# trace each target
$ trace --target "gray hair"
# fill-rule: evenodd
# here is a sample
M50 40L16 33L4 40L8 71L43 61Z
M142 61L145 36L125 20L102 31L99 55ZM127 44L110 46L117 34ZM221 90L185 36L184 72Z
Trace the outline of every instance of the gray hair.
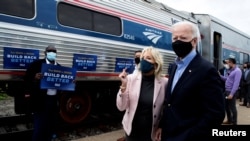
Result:
M196 37L200 37L199 29L198 29L197 25L194 24L188 21L182 21L178 22L173 25L172 24L172 28L176 28L174 27L184 25L189 25L191 28L193 38Z
M197 46L199 51L202 47L201 38L199 29L197 25L191 22L187 21L181 21L179 22L178 22L173 25L172 24L172 28L174 28L178 26L187 25L191 27L192 37L193 38L197 38Z

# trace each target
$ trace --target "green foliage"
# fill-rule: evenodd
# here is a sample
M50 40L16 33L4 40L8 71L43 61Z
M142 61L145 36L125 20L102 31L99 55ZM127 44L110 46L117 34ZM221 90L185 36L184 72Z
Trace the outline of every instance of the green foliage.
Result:
M9 96L5 93L1 93L0 91L0 100L5 100L10 98L10 96Z

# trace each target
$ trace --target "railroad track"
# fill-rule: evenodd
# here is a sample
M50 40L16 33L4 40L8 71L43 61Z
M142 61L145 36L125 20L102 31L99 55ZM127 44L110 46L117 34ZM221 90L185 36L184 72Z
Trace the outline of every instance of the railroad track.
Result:
M82 123L74 124L70 124L63 122L59 122L59 127L57 133L55 133L55 140L58 141L69 141L73 139L83 138L89 136L91 136L112 131L121 129L121 120L122 114L120 113L104 113L100 114L90 114ZM1 141L10 141L20 139L27 141L31 140L33 130L32 115L27 116L25 115L17 115L19 116L0 117L0 137Z
M90 116L81 123L80 124L70 125L67 124L63 125L60 126L60 131L59 129L57 140L55 141L68 141L74 139L82 138L90 136L92 136L104 133L113 131L118 130L122 128L121 124L122 114L118 113L111 113L113 114L107 113L103 113L105 114L94 115L96 114L90 114Z
M32 119L32 116L20 115L15 115L17 116L0 117L0 137L1 141L10 141L18 139L29 140L31 140L31 137L33 129L33 124L31 123Z

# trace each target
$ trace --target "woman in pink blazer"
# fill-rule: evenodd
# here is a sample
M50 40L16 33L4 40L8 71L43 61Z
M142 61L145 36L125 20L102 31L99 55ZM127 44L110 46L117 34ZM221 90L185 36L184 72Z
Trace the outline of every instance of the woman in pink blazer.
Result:
M157 129L159 121L161 117L161 112L164 100L165 94L165 88L167 84L168 79L161 74L162 70L163 61L161 55L157 49L152 47L148 47L143 50L140 58L141 60L139 66L139 72L137 73L126 75L125 68L119 76L122 83L119 91L117 95L117 108L121 111L126 110L122 122L126 135L126 141L150 141L155 140L155 130Z

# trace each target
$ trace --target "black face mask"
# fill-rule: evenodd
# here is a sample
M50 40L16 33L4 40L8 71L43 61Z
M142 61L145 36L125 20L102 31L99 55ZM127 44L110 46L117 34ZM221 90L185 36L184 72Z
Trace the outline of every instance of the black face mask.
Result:
M190 42L186 42L178 40L172 43L172 47L177 56L183 58L189 53L190 53L193 47L191 43L191 40Z
M154 64L152 64L152 63L147 61L143 59L142 58L140 65L140 69L142 73L147 73L153 70L154 68Z
M250 64L247 64L247 68L250 69Z
M140 58L139 57L135 57L135 59L134 59L136 64L139 64L140 62Z

